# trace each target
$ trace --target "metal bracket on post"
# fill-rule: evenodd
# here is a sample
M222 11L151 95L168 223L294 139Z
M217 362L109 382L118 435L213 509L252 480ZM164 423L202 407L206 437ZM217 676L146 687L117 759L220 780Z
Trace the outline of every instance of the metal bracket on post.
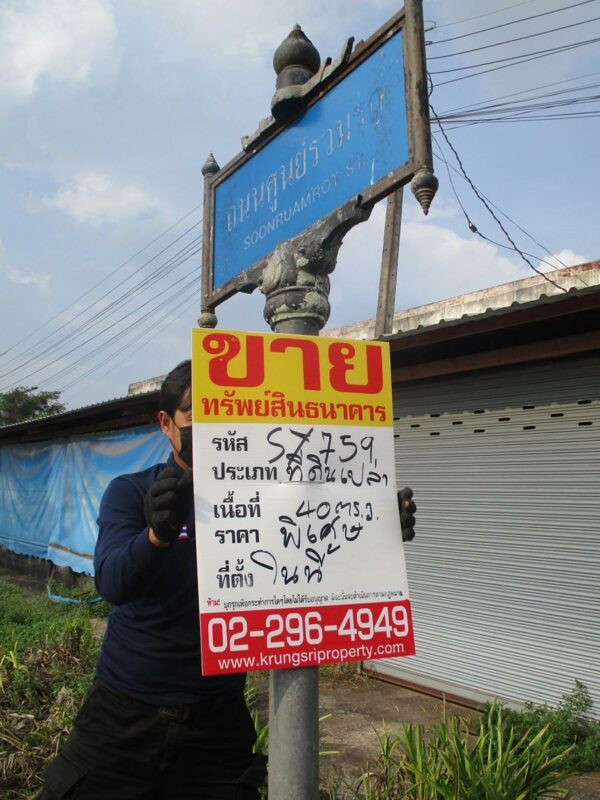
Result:
M266 295L264 316L271 329L279 333L293 333L316 336L329 318L330 308L328 298L330 285L328 275L334 270L344 235L355 225L368 219L372 206L362 207L359 197L343 206L336 212L319 221L295 237L279 244L266 263L259 289Z

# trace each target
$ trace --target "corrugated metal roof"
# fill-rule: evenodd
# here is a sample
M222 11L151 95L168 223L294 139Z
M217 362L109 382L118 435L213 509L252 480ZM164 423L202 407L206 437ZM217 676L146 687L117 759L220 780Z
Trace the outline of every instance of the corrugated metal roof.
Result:
M394 315L393 332L384 337L388 340L429 330L504 313L510 310L520 311L542 304L558 302L571 297L600 292L600 261L587 263L553 271L549 275L564 291L558 288L540 275L500 285L399 312ZM375 319L323 331L324 336L363 339L374 339Z
M160 390L162 384L166 377L166 373L162 375L145 379L140 381L135 382L129 385L128 396L143 394Z
M566 298L600 292L600 260L550 272L551 279L566 291L562 291L541 276L536 276L451 298L399 312L394 315L393 333L385 336L386 339L394 339L436 328L445 327L463 322L505 313L509 310L520 311L542 304L560 302ZM50 417L36 418L0 428L0 432L6 433L29 424L71 418L120 404L129 404L156 393L156 389L134 393L145 385L152 386L161 378L153 378L130 385L129 395L74 409ZM374 339L375 319L323 331L324 336L364 339Z
M36 424L41 422L58 421L62 418L66 418L88 414L92 412L108 408L112 405L118 405L126 403L131 403L132 400L138 401L145 396L150 396L158 393L154 390L145 392L111 399L65 411L58 414L32 418L8 425L4 426L0 426L0 435L31 424Z

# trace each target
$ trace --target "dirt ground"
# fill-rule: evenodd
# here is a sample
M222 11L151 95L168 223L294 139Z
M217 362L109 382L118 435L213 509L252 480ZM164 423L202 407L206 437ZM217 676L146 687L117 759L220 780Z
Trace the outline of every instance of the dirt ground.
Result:
M336 751L335 755L320 756L320 778L322 784L341 770L347 777L358 773L370 763L374 763L378 753L376 731L381 732L385 728L391 736L397 734L402 723L429 724L440 721L446 716L453 714L469 718L476 716L476 711L364 675L346 670L324 670L320 675L320 752ZM573 791L573 800L600 800L600 772L573 777L564 784ZM254 678L259 692L258 707L262 718L268 718L268 683L267 672Z

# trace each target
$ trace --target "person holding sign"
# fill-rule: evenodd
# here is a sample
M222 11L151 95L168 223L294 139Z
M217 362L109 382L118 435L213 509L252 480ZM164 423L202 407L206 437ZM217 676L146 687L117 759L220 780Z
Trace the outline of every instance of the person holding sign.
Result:
M168 460L139 473L121 476L112 481L102 499L99 515L99 533L94 562L98 593L113 605L96 672L96 678L63 750L45 771L45 784L37 800L60 798L128 800L255 800L265 775L265 758L252 753L256 735L244 698L245 673L206 677L201 676L192 474L191 413L191 364L186 360L171 371L162 384L158 421L172 448Z
M256 800L267 770L264 757L252 753L256 733L244 699L245 673L204 677L201 673L192 469L191 363L185 360L168 374L161 387L158 422L172 449L167 462L113 480L103 496L99 514L99 534L94 561L97 588L101 596L113 605L93 684L63 749L46 770L44 787L36 800L105 800L246 800ZM403 541L414 538L415 505L409 488L398 493Z

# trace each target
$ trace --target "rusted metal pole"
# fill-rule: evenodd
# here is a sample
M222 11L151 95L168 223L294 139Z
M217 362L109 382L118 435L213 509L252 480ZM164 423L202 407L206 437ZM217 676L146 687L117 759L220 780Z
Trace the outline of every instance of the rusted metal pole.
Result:
M403 186L388 197L385 224L377 310L375 324L375 338L392 333L397 279L403 198Z

